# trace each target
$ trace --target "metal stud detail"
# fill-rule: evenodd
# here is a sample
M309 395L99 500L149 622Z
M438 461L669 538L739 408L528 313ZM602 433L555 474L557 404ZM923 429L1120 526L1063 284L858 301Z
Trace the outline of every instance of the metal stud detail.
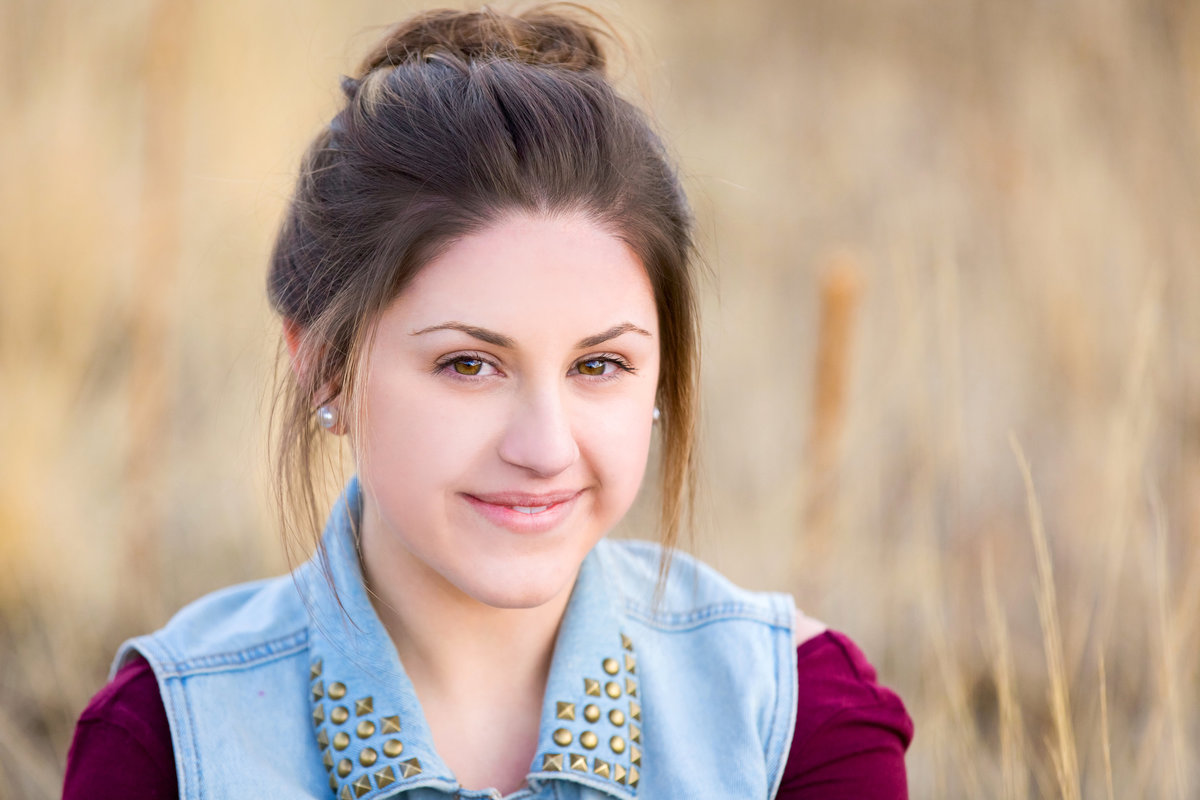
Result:
M615 708L610 710L608 716L611 723L615 726L621 727L625 722L625 714L619 709Z
M311 690L313 702L318 701L324 697L324 686L323 681L318 681L313 686Z
M355 701L355 716L361 716L373 712L373 698L369 696Z
M584 718L589 722L594 723L600 719L600 708L594 704L588 704L584 710Z
M630 726L630 738L631 742L641 742L641 730L638 726L631 723Z
M633 651L633 646L632 641L623 633L620 634L623 648L626 650Z
M610 747L615 754L621 754L625 751L626 747L625 741L620 735L615 735L610 738Z
M642 751L637 746L631 745L630 748L630 758L631 764L637 765L641 765Z
M626 672L636 673L636 660L632 654L625 654L624 659Z
M606 762L599 759L594 759L593 773L599 776L607 778L610 777L610 765Z
M399 733L401 729L398 715L382 717L380 721L381 725L380 731L382 734Z
M348 709L344 706L337 706L330 712L330 719L336 724L340 725L347 721L349 714Z
M338 700L345 696L346 692L346 688L344 684L340 682L331 683L328 689L328 694L331 699Z
M312 717L314 726L319 726L325 719L324 707L321 705L317 705L312 712Z
M546 753L543 757L542 771L562 771L562 754Z
M345 750L350 745L350 737L345 731L340 731L335 734L332 742L333 748L339 751Z
M334 765L332 753L328 750L326 750L323 755L322 762L325 767L327 771L332 771Z
M321 750L328 748L329 744L329 740L327 731L325 728L321 728L318 732L317 737L317 742Z
M343 786L341 791L339 795L339 800L354 800L351 790L350 786L348 784Z
M569 755L570 769L583 772L588 772L587 757L581 754L571 753Z
M641 707L639 703L631 700L629 704L630 712L630 717L635 720L641 721Z
M595 749L599 741L597 735L591 731L585 731L579 736L580 745L589 750Z
M618 661L613 658L605 658L602 665L605 672L610 675L616 675L620 668Z
M368 738L374 734L376 730L375 724L369 720L363 720L357 725L356 730L358 737L364 739Z
M584 678L585 694L589 696L601 696L601 688L599 680L588 678Z
M355 794L355 797L361 797L372 789L369 776L367 774L363 774L352 783Z
M359 755L359 762L365 767L370 767L374 765L378 758L378 753L374 749L367 747Z
M554 731L553 736L555 743L562 747L568 747L573 741L573 736L570 730L564 728L560 728Z
M612 779L619 784L624 784L626 779L626 770L621 764L613 764L613 770Z
M338 762L337 771L338 776L343 777L343 778L349 775L354 767L352 763L348 758L343 758Z
M314 680L322 674L322 659L317 659L310 665L310 680Z
M566 720L575 720L575 703L559 701L556 704L556 718Z
M621 688L616 682L610 681L605 686L605 691L610 698L616 699L621 696Z
M384 788L395 782L395 774L392 767L388 766L375 773L375 780L378 788Z
M630 678L626 678L625 683L626 689L626 693L631 696L636 697L637 695L637 686L635 682Z
M639 780L639 774L637 768L631 767L629 771L628 780L628 786L631 788L636 788Z
M402 778L408 778L421 773L422 769L417 758L412 758L400 763L401 775Z
M337 791L338 784L337 780L335 776L331 774L329 778L329 784L331 789L335 792Z
M403 751L403 745L401 741L397 739L390 739L385 742L382 748L385 755L390 758L397 758Z

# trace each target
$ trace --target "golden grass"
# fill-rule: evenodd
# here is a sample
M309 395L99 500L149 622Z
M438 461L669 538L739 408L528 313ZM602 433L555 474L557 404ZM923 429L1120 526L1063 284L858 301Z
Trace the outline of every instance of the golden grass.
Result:
M918 732L907 759L914 798L1191 798L1200 784L1200 487L1200 4L1153 0L1091 1L759 0L743 3L638 1L615 11L646 56L646 70L623 79L650 100L682 165L715 281L705 289L704 485L696 549L742 584L795 591L804 610L851 634L909 706ZM263 297L266 253L304 143L333 113L337 83L382 26L417 3L2 2L0 13L0 517L0 797L54 797L75 716L101 683L114 648L208 589L283 569L273 532L263 436L277 336ZM624 527L636 534L654 518L643 500Z

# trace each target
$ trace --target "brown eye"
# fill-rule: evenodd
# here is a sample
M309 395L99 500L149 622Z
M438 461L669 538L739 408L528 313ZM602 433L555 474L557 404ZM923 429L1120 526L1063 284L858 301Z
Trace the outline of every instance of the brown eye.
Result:
M458 374L470 376L477 375L481 370L483 363L480 359L459 359L454 362L453 367Z
M608 362L604 359L591 359L578 364L578 370L580 374L592 376L601 376L605 373L605 369Z

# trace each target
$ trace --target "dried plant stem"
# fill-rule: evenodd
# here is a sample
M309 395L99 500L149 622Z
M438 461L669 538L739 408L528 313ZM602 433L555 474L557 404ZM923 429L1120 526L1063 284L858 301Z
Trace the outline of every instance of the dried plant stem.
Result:
M1051 557L1045 533L1043 516L1033 483L1031 470L1023 450L1014 435L1010 433L1009 440L1020 469L1026 490L1027 506L1034 548L1038 579L1036 599L1042 631L1050 687L1049 696L1055 735L1051 755L1054 764L1060 795L1065 800L1079 800L1081 796L1077 752L1070 711L1069 687L1058 617L1058 605Z
M1028 796L1024 726L1017 695L1013 661L1006 617L997 592L993 552L989 549L984 553L983 570L983 581L985 612L994 651L993 671L997 692L999 709L1002 777L1002 796L1008 800L1025 800Z
M1169 743L1176 798L1189 797L1185 768L1187 758L1179 708L1179 697L1173 617L1168 607L1170 575L1167 565L1167 534L1165 516L1161 498L1155 490L1151 489L1149 497L1154 534L1157 578L1155 582L1156 590L1157 620L1159 629L1162 660L1161 680Z
M1098 668L1099 672L1098 676L1101 722L1101 735L1105 774L1106 796L1109 800L1114 800L1114 792L1108 707L1107 700L1107 681L1104 654L1099 654Z

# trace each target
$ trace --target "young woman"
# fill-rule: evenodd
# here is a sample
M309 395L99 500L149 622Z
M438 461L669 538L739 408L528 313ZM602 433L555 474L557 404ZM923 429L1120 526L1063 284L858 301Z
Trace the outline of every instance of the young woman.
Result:
M790 597L739 590L698 562L672 552L690 493L698 364L689 213L673 170L641 113L613 92L595 30L560 12L539 8L521 16L433 11L393 29L344 85L346 105L310 147L274 253L268 288L283 327L294 376L282 416L279 478L288 532L316 537L314 474L321 437L348 436L357 472L325 524L315 555L288 577L231 588L189 605L160 631L122 646L110 681L81 716L69 759L65 797L184 797L643 798L904 797L909 718L849 640L796 613ZM634 502L655 437L661 453L661 546L604 539Z

